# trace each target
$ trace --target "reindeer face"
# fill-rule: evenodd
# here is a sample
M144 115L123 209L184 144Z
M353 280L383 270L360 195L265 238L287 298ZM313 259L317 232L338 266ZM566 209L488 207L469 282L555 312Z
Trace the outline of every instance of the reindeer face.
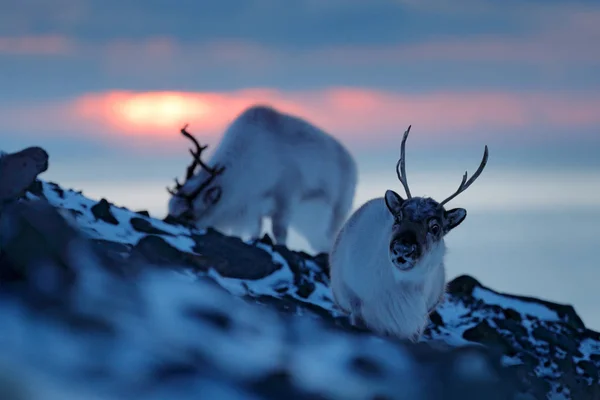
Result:
M194 223L200 229L204 228L204 221L211 213L221 197L222 189L218 182L212 181L208 181L209 177L205 177L202 170L195 179L190 180L180 188L178 192L173 194L169 202L168 218L190 223ZM193 193L193 198L188 194Z
M206 219L214 210L214 206L221 200L222 188L216 179L224 172L225 166L216 165L210 168L201 158L201 154L208 146L201 146L195 138L186 129L187 125L181 130L181 134L191 140L195 146L195 150L189 149L194 161L186 169L186 181L182 184L175 178L176 185L174 190L167 188L167 191L172 195L168 205L169 211L165 220L170 221L181 222L187 224L193 223L198 228L202 229L208 226ZM196 175L195 171L198 166L202 168Z
M405 200L392 190L387 190L385 196L385 202L388 209L394 218L389 245L389 256L393 265L400 271L408 271L412 269L438 246L443 244L443 239L445 235L461 223L466 218L466 209L458 208L447 211L436 201L429 198L415 197Z

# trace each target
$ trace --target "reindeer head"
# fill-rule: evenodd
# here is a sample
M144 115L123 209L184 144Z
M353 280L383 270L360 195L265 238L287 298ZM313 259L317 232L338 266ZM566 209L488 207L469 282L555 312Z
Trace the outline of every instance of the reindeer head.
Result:
M169 210L167 218L183 222L195 222L205 214L210 211L213 206L219 202L222 194L222 188L216 180L214 179L225 171L225 167L217 165L211 168L204 163L201 158L201 154L208 146L201 146L195 138L186 130L187 124L181 130L181 134L192 141L195 146L195 150L189 149L193 159L191 164L187 167L185 183L181 184L175 177L175 189L166 188L172 197L169 202ZM195 175L195 169L200 166L201 170Z
M411 126L404 133L401 148L401 156L396 165L397 175L405 190L408 199L403 198L392 190L387 190L385 194L385 203L394 220L389 245L389 255L392 263L399 271L408 271L437 250L444 251L443 239L449 232L463 222L468 212L463 208L445 209L444 205L469 187L480 175L487 163L488 155L488 149L486 145L484 155L479 167L473 176L467 181L467 173L466 171L457 191L440 203L430 198L420 197L412 197L406 178L405 165L405 145Z

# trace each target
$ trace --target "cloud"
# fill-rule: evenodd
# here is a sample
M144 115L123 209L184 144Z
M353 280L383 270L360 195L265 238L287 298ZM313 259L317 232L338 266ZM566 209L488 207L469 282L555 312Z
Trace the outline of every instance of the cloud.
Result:
M11 55L65 55L70 54L75 51L75 43L67 37L56 35L49 35L45 36L27 36L5 37L0 37L0 54Z
M411 0L398 0L399 4L430 10L443 10L460 15L468 21L483 13L495 15L509 25L500 31L482 29L480 33L453 34L442 31L423 37L403 34L394 42L386 38L354 45L343 45L339 40L329 43L338 35L329 31L324 33L322 43L296 47L280 42L275 43L268 37L246 40L244 35L194 35L206 38L200 41L188 38L183 33L172 29L163 31L149 28L146 35L116 37L112 35L101 39L87 40L80 36L66 34L50 36L0 36L0 53L25 54L36 52L40 54L63 54L91 59L103 65L111 72L137 72L141 70L166 69L177 71L211 67L232 66L240 70L270 70L333 65L346 68L354 66L385 65L401 66L425 62L455 62L529 63L547 67L549 63L565 65L600 64L600 52L594 51L600 39L600 7L579 3L567 5L525 2L513 3L514 7L499 6L490 1L470 0L471 7L448 7L451 3L445 0L418 2ZM313 0L304 0L303 4L308 13L305 18L315 18L314 9L325 9L334 18L336 9L340 9L340 2L334 2L326 6L316 6ZM263 0L250 9L264 14L268 0ZM84 12L80 11L72 16L64 12L56 15L69 21ZM450 18L447 22L450 27L462 22ZM389 27L393 33L398 27ZM60 0L66 4L73 0ZM353 2L353 8L360 3ZM257 16L251 13L248 18Z
M33 32L37 32L42 29L54 32L65 32L84 23L84 18L89 15L90 0L84 0L2 0L2 12L0 12L0 35L18 36L19 35L29 35Z
M332 133L336 137L355 143L374 143L396 135L410 124L419 129L420 135L449 136L461 140L491 131L504 131L507 138L511 131L522 132L528 130L543 137L545 129L561 128L567 134L583 129L600 127L600 96L592 96L540 93L480 92L464 93L445 92L421 94L409 94L357 88L336 87L321 90L303 91L284 91L262 88L224 92L147 92L113 91L86 94L69 100L33 105L8 106L0 109L0 131L23 132L38 132L58 136L92 137L119 142L135 141L151 147L178 140L177 132L187 122L191 131L212 143L219 138L226 127L244 108L256 103L269 104L283 111L300 116Z

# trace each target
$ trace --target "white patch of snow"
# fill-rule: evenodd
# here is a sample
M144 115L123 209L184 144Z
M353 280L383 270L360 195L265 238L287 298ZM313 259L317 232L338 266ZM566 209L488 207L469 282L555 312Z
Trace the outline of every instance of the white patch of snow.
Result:
M581 341L579 348L579 351L584 355L581 357L573 357L577 361L585 360L589 362L591 354L600 354L600 342L588 338Z
M500 306L504 308L508 308L513 309L523 314L530 315L543 320L559 322L560 319L556 312L540 304L520 300L499 295L488 290L478 287L473 290L473 297L474 297L483 301L487 304Z

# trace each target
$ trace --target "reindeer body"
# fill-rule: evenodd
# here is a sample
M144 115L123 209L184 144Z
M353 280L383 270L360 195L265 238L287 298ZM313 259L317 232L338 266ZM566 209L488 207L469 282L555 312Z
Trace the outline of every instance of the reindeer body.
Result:
M334 237L351 210L357 181L357 169L354 159L341 143L322 130L298 117L282 113L268 106L253 106L241 113L228 127L208 164L223 166L224 172L217 176L192 200L193 212L189 213L190 203L176 194L169 201L169 215L176 217L188 212L198 228L212 227L225 233L256 238L261 235L263 218L271 218L273 235L278 244L286 244L289 226L296 228L317 252L329 251ZM178 193L190 193L209 178L210 172L202 170L183 184ZM219 197L216 202L207 195L215 192L218 186Z
M329 257L331 286L335 303L350 316L353 322L359 321L378 333L404 339L417 340L428 323L428 316L443 300L446 282L444 259L446 248L444 237L466 218L466 210L461 208L446 210L444 204L466 189L479 175L487 163L487 146L479 169L467 183L466 173L457 192L440 203L430 198L412 197L409 190L404 169L404 149L410 126L403 138L400 158L397 165L398 177L407 192L407 200L391 190L387 190L384 197L372 199L360 207L346 222L338 234Z
M339 307L380 334L412 339L418 337L427 324L429 312L442 300L445 292L445 277L444 258L446 247L442 238L412 270L404 272L398 270L392 263L388 254L394 219L386 207L384 197L370 200L359 208L346 223L340 232L330 255L331 275L331 286L335 300Z

